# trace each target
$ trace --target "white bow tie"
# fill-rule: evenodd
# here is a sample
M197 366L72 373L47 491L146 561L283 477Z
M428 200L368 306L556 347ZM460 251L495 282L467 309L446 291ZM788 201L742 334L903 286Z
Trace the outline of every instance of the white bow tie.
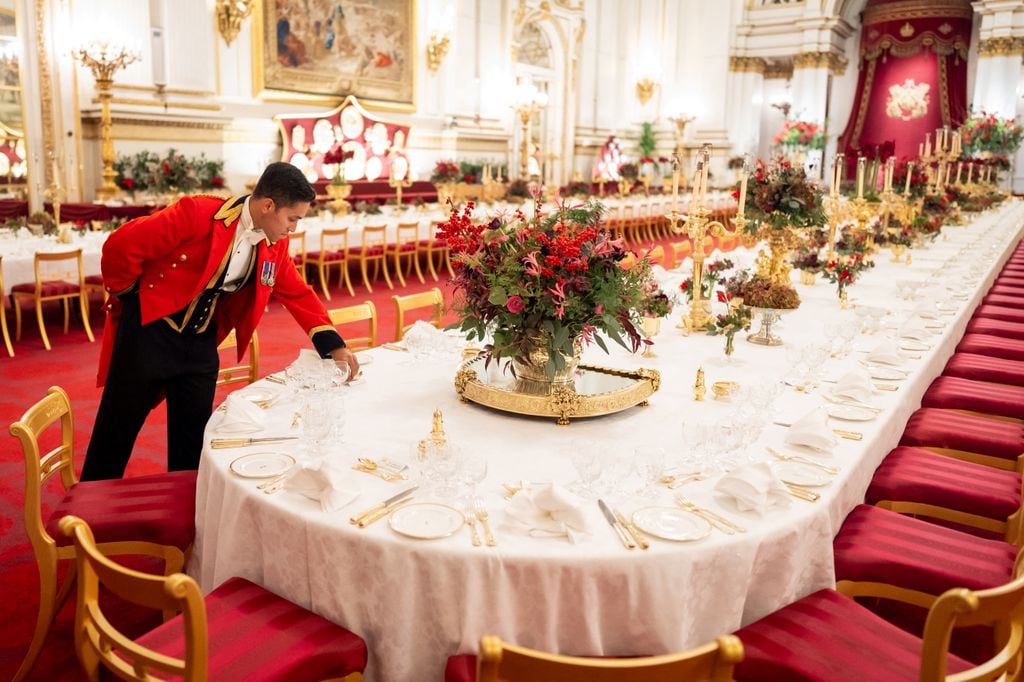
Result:
M251 245L255 246L266 239L266 237L262 230L248 230L243 233L243 238Z

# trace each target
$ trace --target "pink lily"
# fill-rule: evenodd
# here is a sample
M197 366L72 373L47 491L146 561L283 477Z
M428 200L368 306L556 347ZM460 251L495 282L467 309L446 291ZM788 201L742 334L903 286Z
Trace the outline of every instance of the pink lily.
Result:
M556 302L560 302L565 299L564 282L557 282L555 287L547 289L554 298Z
M540 273L540 267L537 261L537 251L530 253L523 257L523 261L525 268L525 274L532 276L538 276Z

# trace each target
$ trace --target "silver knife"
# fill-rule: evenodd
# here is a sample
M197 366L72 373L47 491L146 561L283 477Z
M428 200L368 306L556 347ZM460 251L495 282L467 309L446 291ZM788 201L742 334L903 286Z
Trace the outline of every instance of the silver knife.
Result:
M618 522L613 513L608 506L603 500L599 499L598 505L610 526L614 529L620 540L627 549L635 549L637 545L629 536L624 528Z
M387 499L381 503L367 510L362 513L350 518L350 524L358 525L361 520L375 513L385 509L398 502L410 495L418 489L418 485L415 485Z

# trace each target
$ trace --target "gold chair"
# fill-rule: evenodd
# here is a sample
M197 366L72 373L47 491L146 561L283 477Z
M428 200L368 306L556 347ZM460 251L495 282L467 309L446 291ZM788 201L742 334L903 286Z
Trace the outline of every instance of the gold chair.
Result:
M372 226L368 225L363 228L361 239L361 246L351 248L351 252L357 257L363 282L368 292L372 293L368 271L368 265L373 264L373 278L375 279L381 270L389 291L394 288L389 275L386 257L386 225Z
M303 230L297 230L289 236L288 250L294 264L304 282L307 282L306 263L307 259L306 232Z
M327 310L332 324L336 326L365 321L369 321L369 337L345 337L346 346L354 351L375 347L377 343L377 315L375 307L372 301L367 301L363 303L347 307Z
M74 546L57 532L57 523L64 514L73 513L89 518L97 529L99 551L108 555L148 555L164 559L166 575L182 571L194 537L196 471L183 471L105 481L78 482L73 461L73 442L74 426L69 398L63 389L51 386L46 396L27 410L10 428L10 433L19 440L24 456L26 477L23 513L26 531L34 552L40 577L40 594L37 620L32 641L14 680L22 680L28 675L40 651L53 619L69 595L74 582L74 569L70 570L58 590L57 565L59 561L74 558ZM48 479L58 475L65 493L48 519L43 519L42 490ZM40 436L57 421L60 425L60 444L44 454L40 450Z
M659 244L655 246L646 252L645 257L651 265L659 265L665 268L665 251L663 246Z
M319 251L307 254L304 262L316 266L322 292L327 300L331 299L328 286L331 268L338 268L340 273L339 278L339 285L344 283L350 294L354 296L354 292L348 270L349 251L348 242L348 227L344 228L326 228L321 232Z
M405 296L392 296L395 305L396 317L396 333L395 340L400 341L408 329L414 325L405 323L405 313L412 310L432 307L433 311L429 321L437 328L441 329L444 310L444 304L442 292L439 288L434 288L428 291Z
M9 356L13 357L14 353L8 329L5 310L7 297L5 295L0 303L0 330ZM0 256L0 296L5 290L3 277L2 260L2 256Z
M102 672L111 672L120 679L149 682L171 676L193 682L210 680L299 679L340 679L350 682L361 681L367 658L366 644L360 637L242 578L230 578L204 599L195 580L181 573L162 577L149 575L118 565L99 552L90 527L80 518L70 515L60 519L60 532L73 540L78 577L78 595L75 622L75 652L88 680L99 680ZM133 640L110 623L99 600L100 585L120 598L147 607L181 614L154 630Z
M682 680L699 680L713 682L732 681L733 667L743 659L743 648L738 638L732 635L724 635L713 642L683 653L637 658L611 659L586 658L551 654L508 644L497 637L486 636L481 639L477 661L477 682L560 682L675 682Z
M425 282L419 263L419 225L417 221L410 223L398 223L396 230L396 241L385 246L386 255L392 259L394 270L402 287L407 286L402 270L402 259L407 258L406 274L410 274L415 269L416 276L421 284Z
M254 329L247 351L248 361L244 363L220 367L216 384L218 387L225 385L243 382L247 384L253 383L259 379L259 342L257 333ZM237 340L235 331L233 328L228 335L218 346L218 351L237 348Z
M34 302L39 329L45 348L50 351L51 346L45 329L42 306L43 302L62 300L64 315L64 333L68 333L69 319L69 303L73 298L78 300L84 327L89 341L94 343L94 338L89 322L88 298L84 278L82 260L82 248L71 251L56 253L36 253L34 261L35 283L25 283L14 285L11 290L15 311L16 339L20 340L22 320L20 299L31 298ZM49 264L58 263L62 261L76 261L77 276L70 271L62 271L58 273L49 272ZM68 275L77 278L77 283L66 281Z
M683 241L671 243L673 260L672 267L677 267L686 259L692 257L693 251L693 247L692 242L688 239Z

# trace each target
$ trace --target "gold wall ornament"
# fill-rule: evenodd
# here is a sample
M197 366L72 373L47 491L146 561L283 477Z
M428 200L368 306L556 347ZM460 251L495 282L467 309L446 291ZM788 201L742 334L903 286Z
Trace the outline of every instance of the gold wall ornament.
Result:
M233 42L240 32L242 22L251 15L254 5L253 0L216 0L215 13L218 30L228 46Z
M114 182L116 174L113 168L115 157L110 110L114 74L123 68L139 59L139 54L122 45L100 41L95 41L72 50L72 56L91 71L96 82L101 108L101 118L100 123L102 172L103 182L97 190L97 199L106 200L116 197L120 191Z
M900 35L905 38L909 38L914 34L915 30L913 26L909 22L905 22L899 30Z
M756 57L737 56L732 55L729 61L729 70L732 72L750 72L764 74L768 64L764 58Z
M886 113L887 117L908 121L926 116L930 101L929 91L931 85L927 83L917 83L912 79L908 78L901 84L895 84L889 87L889 93L886 99Z
M1024 55L1024 37L993 37L984 39L979 42L978 51L979 57L1000 57Z
M656 85L655 81L647 77L637 79L635 86L637 98L643 106L650 100L653 95L654 89Z
M792 65L794 69L808 69L827 68L833 75L840 76L844 74L849 61L842 55L828 51L821 51L819 52L805 52L794 55Z
M450 37L446 34L432 34L426 46L426 60L428 69L432 72L437 72L446 55L450 46Z

